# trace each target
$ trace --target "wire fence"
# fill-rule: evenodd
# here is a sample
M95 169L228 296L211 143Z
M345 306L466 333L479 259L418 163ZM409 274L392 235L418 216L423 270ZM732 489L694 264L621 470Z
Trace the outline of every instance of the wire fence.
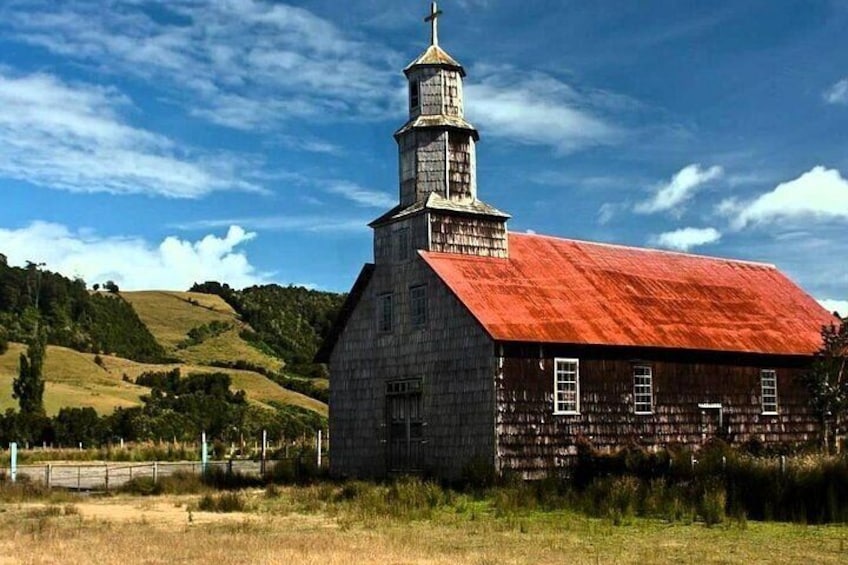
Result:
M205 470L202 461L158 462L147 462L57 463L49 462L16 466L17 479L43 482L49 488L60 488L84 491L117 489L134 479L142 477L150 477L154 482L179 472L194 474L217 471L246 476L262 477L266 472L285 459L274 460L244 460L210 461L206 463ZM11 467L0 467L0 474L9 477L11 473Z

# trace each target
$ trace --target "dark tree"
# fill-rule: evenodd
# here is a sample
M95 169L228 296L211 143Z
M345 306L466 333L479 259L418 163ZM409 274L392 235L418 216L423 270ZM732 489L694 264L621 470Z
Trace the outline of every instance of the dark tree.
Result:
M839 325L834 324L822 327L822 345L816 356L810 371L802 379L809 393L811 406L820 421L822 432L821 441L822 449L828 452L834 449L839 450L839 440L844 434L844 427L848 413L848 319L842 321Z
M112 280L108 280L104 285L104 289L111 293L117 293L119 292L119 288L117 284L113 281Z
M8 333L6 329L0 324L0 355L2 355L8 351Z
M36 336L31 339L26 352L21 354L18 377L13 380L13 398L18 401L21 414L27 416L44 414L43 397L44 390L43 367L45 352L45 342L42 336Z

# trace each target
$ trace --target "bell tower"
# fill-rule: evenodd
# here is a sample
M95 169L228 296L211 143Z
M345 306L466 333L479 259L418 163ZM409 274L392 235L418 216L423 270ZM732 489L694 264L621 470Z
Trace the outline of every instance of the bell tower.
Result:
M461 65L438 45L438 20L442 13L433 1L430 15L424 20L430 23L431 41L427 49L404 69L408 82L408 121L394 134L399 150L399 205L370 224L375 230L375 260L378 264L408 256L404 248L418 249L504 258L508 256L506 222L509 216L479 200L477 194L476 149L479 133L464 117L463 82L465 71Z

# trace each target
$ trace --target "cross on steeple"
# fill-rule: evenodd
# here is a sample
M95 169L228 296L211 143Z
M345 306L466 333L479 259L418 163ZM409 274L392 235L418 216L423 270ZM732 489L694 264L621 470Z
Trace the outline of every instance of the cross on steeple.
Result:
M431 45L438 46L438 33L437 18L444 13L438 9L436 2L431 2L431 12L429 16L425 18L424 22L429 22L431 25Z

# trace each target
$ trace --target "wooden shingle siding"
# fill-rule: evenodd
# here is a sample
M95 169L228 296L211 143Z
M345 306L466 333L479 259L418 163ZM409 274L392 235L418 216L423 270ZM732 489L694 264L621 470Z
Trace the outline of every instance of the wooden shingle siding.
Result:
M585 350L571 352L568 357L580 358L580 415L553 415L553 358L545 357L540 360L537 353L503 358L497 377L497 447L500 469L517 471L527 478L538 478L569 464L576 451L577 440L582 437L601 450L612 451L631 445L655 448L666 446L700 447L707 438L716 436L736 445L755 440L768 444L809 442L816 437L817 423L810 411L806 395L796 378L806 369L795 359L768 358L740 360L733 364L725 360L696 359L686 360L686 352L680 352L680 360L652 359L649 351L625 359L611 349L587 356ZM638 364L652 367L654 403L653 414L634 414L633 366ZM760 373L763 368L775 369L777 373L779 415L762 415ZM698 408L702 403L721 403L723 431L718 430L718 410Z
M386 382L402 379L421 379L423 386L422 405L424 417L422 456L424 469L444 477L457 477L471 460L478 459L494 463L494 368L493 344L465 309L416 254L409 262L399 265L377 265L367 288L348 320L333 350L330 360L330 402L331 470L335 476L377 477L386 476ZM427 285L428 320L423 328L413 328L409 318L409 288L416 285ZM395 293L393 332L386 334L376 332L376 296L387 292Z
M474 142L470 135L466 133L452 132L449 136L449 199L458 202L472 202L476 197L476 168L474 164L474 153L475 149Z
M431 233L431 251L503 258L508 256L506 223L501 220L491 220L479 217L465 217L433 213L431 217L430 225Z

